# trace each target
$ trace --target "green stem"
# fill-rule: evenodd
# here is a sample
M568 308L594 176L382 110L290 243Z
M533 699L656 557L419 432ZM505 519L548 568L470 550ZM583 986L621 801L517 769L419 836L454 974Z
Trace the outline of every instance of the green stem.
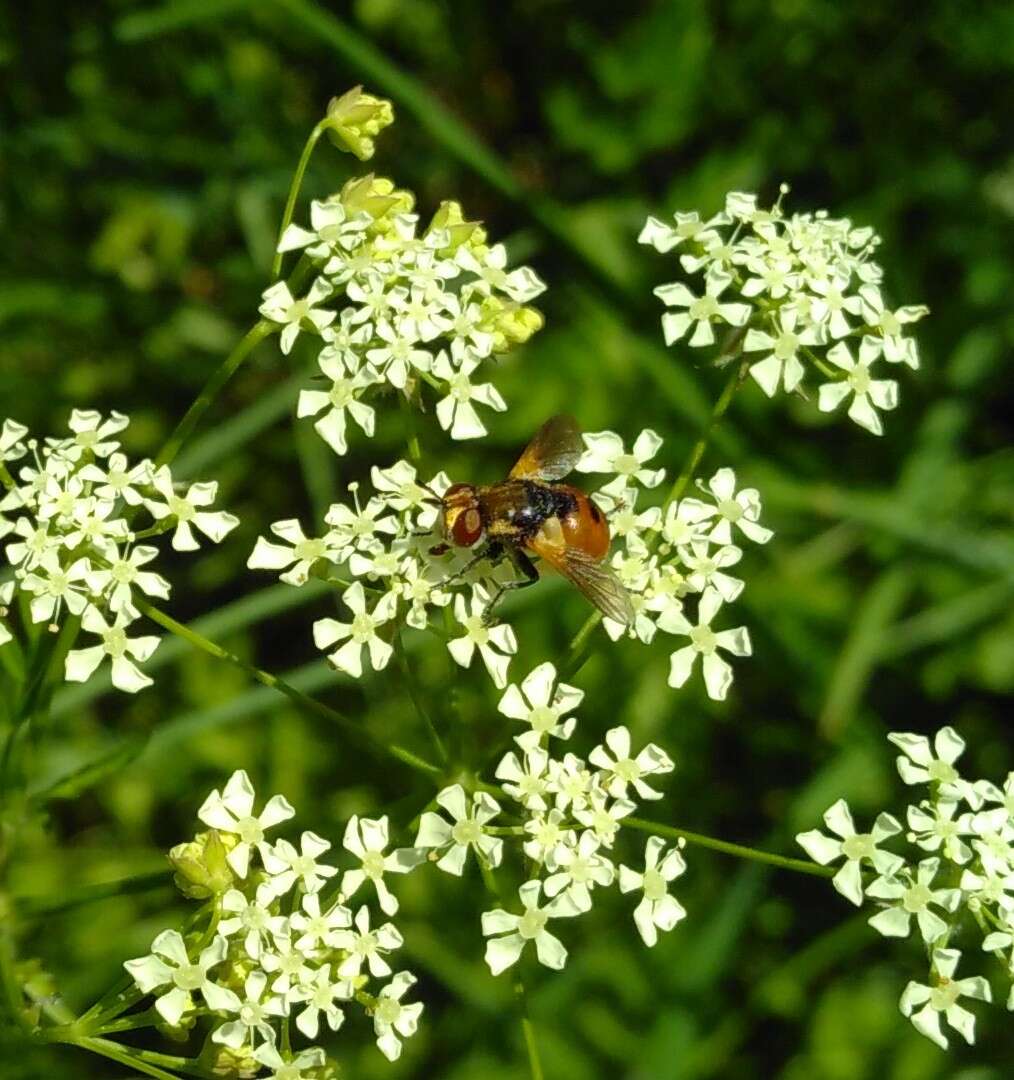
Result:
M0 929L0 991L2 991L4 1004L13 1021L27 1033L31 1033L32 1027L26 1014L24 994L16 972L16 952L14 938L11 926L11 915L5 914Z
M390 756L438 781L442 778L443 770L400 745L384 743L372 737L346 716L303 693L277 676L254 666L155 607L141 597L135 597L135 606L151 620L210 656L229 662L247 673L260 683L285 695L299 707L324 718L337 726L363 747L378 755Z
M232 376L258 344L277 329L277 323L262 318L249 330L222 362L211 376L163 446L155 461L156 467L169 464L174 460L183 444L193 431L206 411Z
M182 1072L202 1078L208 1074L197 1065L196 1060L129 1047L125 1047L111 1040L99 1037L78 1035L68 1032L57 1035L49 1034L50 1041L78 1047L112 1060L136 1071L160 1080L179 1080L178 1072ZM176 1069L176 1073L168 1072L168 1068Z
M273 282L279 278L284 255L278 249L282 236L292 220L295 206L309 160L320 137L330 127L330 122L325 118L316 125L306 141L291 183L278 235L278 240L271 270L271 278Z
M688 843L753 861L814 876L829 878L836 872L835 868L822 866L803 860L780 855L717 839L712 837L667 825L633 817L628 817L621 820L621 825L651 834L672 839L683 839Z
M113 1020L98 1027L93 1033L98 1036L124 1031L148 1027L153 1027L163 1022L159 1013L153 1007L146 1010Z

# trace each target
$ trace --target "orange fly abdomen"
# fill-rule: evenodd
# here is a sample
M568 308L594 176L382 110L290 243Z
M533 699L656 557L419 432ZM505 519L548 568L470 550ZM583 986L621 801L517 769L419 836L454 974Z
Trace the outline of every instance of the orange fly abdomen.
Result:
M610 532L604 513L590 498L578 489L568 487L568 493L572 495L576 504L574 510L560 519L565 542L568 547L580 550L592 559L599 560L604 559L608 553L610 545Z

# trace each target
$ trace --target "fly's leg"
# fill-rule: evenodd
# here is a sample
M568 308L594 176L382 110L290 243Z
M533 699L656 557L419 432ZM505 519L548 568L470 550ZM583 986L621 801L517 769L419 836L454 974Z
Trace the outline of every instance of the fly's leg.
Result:
M465 576L474 566L483 561L489 561L492 566L496 566L504 556L503 545L496 542L489 543L458 570L439 583L436 587L442 589Z
M500 584L497 591L490 600L483 612L482 619L484 626L490 626L495 622L494 609L507 592L529 587L539 581L539 573L531 559L521 550L517 548L509 547L506 552L515 568L520 571L523 577Z

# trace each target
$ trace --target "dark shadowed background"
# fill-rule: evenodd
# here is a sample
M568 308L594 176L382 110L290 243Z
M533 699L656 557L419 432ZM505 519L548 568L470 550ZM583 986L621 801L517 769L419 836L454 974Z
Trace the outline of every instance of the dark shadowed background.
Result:
M511 407L480 446L452 445L425 427L423 455L458 478L495 479L545 416L569 407L587 429L659 430L670 475L677 471L725 376L698 368L688 349L663 349L651 286L673 278L673 262L633 242L647 212L719 208L728 189L759 190L768 201L789 182L788 210L827 209L880 232L889 300L931 306L918 334L923 362L879 440L807 403L744 390L705 460L706 472L726 463L761 490L774 541L747 554L742 612L755 642L726 704L709 702L697 680L678 695L666 688L667 649L617 646L581 671L587 746L616 722L666 746L679 766L653 816L701 832L796 854L791 837L843 794L864 823L905 801L884 732L956 726L969 741L968 773L1001 780L1014 765L1009 693L1014 683L1014 456L1009 452L1014 279L1014 7L1007 3L681 2L639 4L439 0L124 2L38 3L0 8L2 242L0 296L0 414L58 434L72 405L130 413L129 452L153 454L223 355L254 320L291 171L329 97L357 83L395 100L398 118L369 167L416 191L422 212L455 197L546 279L546 330L504 364L497 381ZM649 953L634 935L627 901L613 894L563 933L572 955L563 975L525 968L548 1077L689 1080L717 1077L1000 1080L1009 1075L1014 1043L1003 1007L980 1008L980 1046L944 1056L897 1013L898 994L925 966L916 942L884 943L825 882L692 850L678 893L691 916ZM362 757L325 726L229 668L168 642L154 658L155 687L133 698L80 687L58 694L49 729L39 733L34 768L45 778L120 745L131 764L59 803L14 841L13 891L36 898L23 948L54 973L73 1005L86 1005L187 906L167 887L83 903L92 884L160 869L165 848L188 836L204 793L244 766L262 792L285 791L306 827L336 838L348 813L387 810L404 824L420 803L417 781ZM314 352L305 341L286 359L270 340L240 372L179 459L181 473L220 481L222 503L243 520L223 545L165 569L175 584L171 611L183 620L221 609L206 632L274 672L298 670L324 699L386 731L422 739L400 684L386 677L339 685L315 656L308 629L327 601L244 569L256 536L281 517L316 522L343 484L401 456L405 433L391 422L340 462L292 412ZM367 1027L348 1023L333 1045L349 1077L522 1078L527 1072L507 979L493 980L482 961L478 914L488 903L474 874L463 883L432 872L402 882L407 965L419 973L427 1013L397 1067L379 1057ZM515 603L523 652L514 674L563 648L586 614L579 597L546 584ZM2 1080L112 1078L116 1067L71 1051L29 1052L0 1044ZM496 724L491 686L475 670L458 682L480 746ZM335 191L358 165L324 146L310 164L306 196ZM440 695L447 676L438 647L417 653L421 678Z

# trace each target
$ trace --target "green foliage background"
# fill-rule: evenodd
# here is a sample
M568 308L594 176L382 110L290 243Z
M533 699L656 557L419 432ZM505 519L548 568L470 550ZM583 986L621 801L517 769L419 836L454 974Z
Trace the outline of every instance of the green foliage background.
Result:
M543 418L566 406L588 427L666 434L669 475L677 471L724 376L697 368L689 351L662 348L652 284L671 279L674 264L633 243L646 212L718 208L727 189L791 190L789 209L826 208L877 228L892 301L929 303L933 315L918 326L924 369L907 382L881 441L800 401L767 401L752 385L740 394L704 465L731 464L762 492L774 542L747 555L742 604L755 643L726 704L665 688L667 650L626 644L598 654L577 679L587 692L582 751L617 721L664 745L679 763L658 820L782 851L841 794L863 819L904 799L883 733L955 725L969 741L968 771L1000 780L1014 764L1008 695L1014 683L1014 470L1007 419L1014 404L1007 373L1014 328L1014 8L1008 2L863 4L830 0L573 4L558 0L360 0L352 5L307 0L39 3L1 8L3 256L0 290L0 413L56 434L72 405L132 414L129 451L154 453L220 358L253 321L291 168L329 96L359 82L394 99L400 116L371 166L418 192L421 210L455 196L548 280L545 332L506 363L497 381L512 406L480 448L449 444L425 426L423 454L458 478L495 479ZM1014 1044L1003 1008L980 1009L980 1046L943 1055L899 1017L896 997L924 965L914 942L884 943L825 883L691 849L679 892L691 917L650 953L636 940L627 902L614 896L562 932L573 958L562 976L526 968L547 1076L683 1080L737 1076L897 1080L1009 1077ZM89 687L61 690L32 750L40 786L106 754L127 765L71 785L38 816L4 833L26 956L38 956L74 1006L86 1004L186 906L166 886L105 898L95 884L162 869L164 849L188 835L198 803L236 767L247 767L260 791L285 791L305 826L336 838L347 814L387 809L405 823L424 800L416 778L364 758L324 724L237 672L169 641L153 659L156 687L133 698ZM254 538L280 517L316 521L343 483L401 455L405 432L392 420L339 463L292 411L313 352L281 357L273 340L258 350L180 458L181 474L216 479L242 525L218 548L169 568L176 617L200 617L208 635L385 732L425 744L400 683L388 675L344 685L315 657L308 628L330 601L244 569ZM420 973L427 1014L397 1067L382 1061L366 1028L347 1024L338 1043L349 1077L519 1078L528 1075L508 984L485 969L477 915L488 904L476 876L459 883L431 872L403 882L407 964ZM547 582L514 602L522 650L515 673L561 651L586 614L580 598ZM115 1067L73 1051L27 1051L0 1030L2 1080L115 1077ZM493 739L495 694L475 671L456 682L479 751ZM323 148L309 170L306 196L337 190L355 162ZM444 657L428 643L416 654L421 676L439 700L449 692Z

